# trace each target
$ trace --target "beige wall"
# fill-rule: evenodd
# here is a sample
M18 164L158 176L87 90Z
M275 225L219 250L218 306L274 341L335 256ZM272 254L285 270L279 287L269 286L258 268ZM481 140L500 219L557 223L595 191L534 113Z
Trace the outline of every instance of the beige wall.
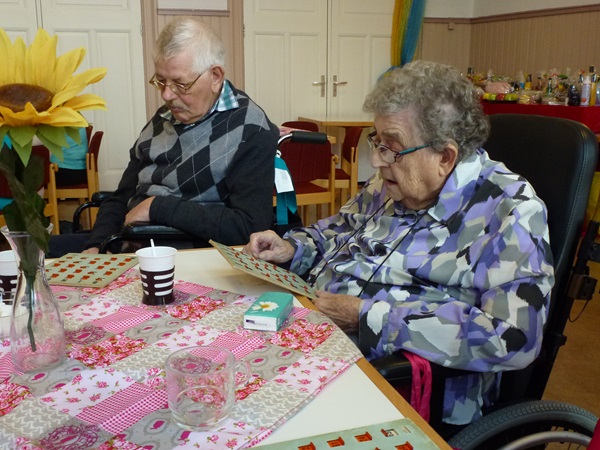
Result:
M493 69L494 73L514 76L519 70L534 74L540 71L556 68L560 71L570 68L572 73L580 69L587 70L592 63L600 70L600 5L594 6L555 9L474 19L458 19L457 23L450 19L425 19L417 55L419 58L441 61L455 66L464 72L471 65L476 71L486 73L488 69Z
M425 18L415 58L439 61L455 66L465 73L468 67L474 67L477 72L486 73L490 68L497 74L514 76L519 71L535 74L539 71L556 68L562 71L569 67L574 72L580 69L587 69L593 63L600 71L600 4L588 6L543 10L472 19L456 18ZM228 0L229 11L221 15L192 11L182 11L179 15L197 15L212 26L225 44L227 55L227 77L239 88L244 89L243 12L243 0ZM144 36L146 74L147 80L154 74L151 53L153 44L162 27L176 15L159 11L155 0L140 0L142 5ZM148 87L147 93L148 118L162 102L156 91Z

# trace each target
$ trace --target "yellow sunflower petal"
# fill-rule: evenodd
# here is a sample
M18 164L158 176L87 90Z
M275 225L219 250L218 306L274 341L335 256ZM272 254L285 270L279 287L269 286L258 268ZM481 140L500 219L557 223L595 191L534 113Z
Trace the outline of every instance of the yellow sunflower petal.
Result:
M56 109L50 114L46 112L40 114L41 121L39 123L45 124L57 127L71 126L72 127L85 127L88 123L82 115L72 108L61 107Z
M12 43L10 39L4 30L0 28L0 63L3 68L0 72L0 85L12 83L13 68L9 61L14 61L14 52Z
M102 79L106 74L106 68L97 68L93 69L90 69L71 78L66 86L59 92L55 94L52 104L55 107L69 100L74 97L86 88L90 84L94 83Z
M92 94L83 94L72 99L64 103L63 107L67 107L75 110L79 110L100 109L106 110L106 102L100 97L96 95Z
M27 103L24 110L16 113L11 110L11 109L0 106L0 114L4 119L4 123L9 126L14 127L18 127L35 125L40 123L40 115L31 104L32 103Z
M26 49L26 46L24 42L21 38L17 38L14 42L13 48L15 57L13 65L14 69L13 76L13 83L23 83L25 79L24 72L24 65ZM12 64L8 63L9 67Z
M41 40L38 48L30 47L29 57L28 62L31 75L30 83L33 84L44 87L52 92L56 92L53 88L52 82L56 65L56 56L57 36L54 36L46 40ZM40 61L44 61L44 64L40 64Z
M86 52L84 48L80 48L71 51L59 57L56 62L56 66L54 74L53 86L50 90L53 92L58 92L65 88L71 78L83 60Z

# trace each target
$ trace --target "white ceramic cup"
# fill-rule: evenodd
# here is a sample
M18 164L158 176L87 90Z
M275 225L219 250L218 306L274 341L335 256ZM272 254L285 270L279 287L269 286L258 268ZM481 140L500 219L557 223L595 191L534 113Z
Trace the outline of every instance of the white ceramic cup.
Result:
M144 293L142 303L155 306L168 304L174 301L173 292L176 248L165 246L155 246L153 247L147 247L137 250L136 253L138 259L141 279Z
M168 400L168 404L176 423L183 429L194 431L209 431L216 427L228 417L235 402L235 389L236 385L245 383L250 377L250 365L244 361L237 361L233 353L224 348L212 346L195 346L181 349L171 354L166 361L166 376Z

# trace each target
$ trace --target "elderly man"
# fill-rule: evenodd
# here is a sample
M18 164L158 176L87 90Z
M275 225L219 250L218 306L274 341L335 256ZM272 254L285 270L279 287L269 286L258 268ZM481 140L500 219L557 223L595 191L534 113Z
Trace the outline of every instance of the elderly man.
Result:
M262 110L243 92L237 89L225 78L223 45L211 29L200 21L192 18L179 18L167 24L158 38L154 55L155 73L149 82L160 91L165 103L143 129L130 152L130 161L114 194L102 204L94 227L90 235L68 235L53 237L49 256L59 256L70 251L96 253L103 240L130 222L143 221L170 226L192 234L203 240L213 239L230 245L246 243L252 232L269 228L272 220L272 197L274 178L274 159L279 131Z
M404 349L438 364L481 373L447 382L443 418L448 424L466 424L480 416L482 407L495 401L500 371L523 368L538 356L551 288L554 280L545 206L528 182L489 157L482 147L490 129L472 84L453 68L440 64L417 61L385 74L365 102L365 110L374 113L374 130L368 137L372 150L372 163L378 170L359 194L341 209L339 214L302 229L289 232L283 239L270 232L254 233L245 248L246 253L280 264L289 264L291 271L308 276L318 290L315 305L354 338L369 360Z

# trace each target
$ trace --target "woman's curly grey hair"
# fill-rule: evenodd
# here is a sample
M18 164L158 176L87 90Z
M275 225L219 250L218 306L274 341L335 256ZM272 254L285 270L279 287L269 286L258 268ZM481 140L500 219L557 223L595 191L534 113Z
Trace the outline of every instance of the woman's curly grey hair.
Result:
M425 61L414 61L399 68L393 69L383 75L372 92L366 97L363 107L364 111L380 115L391 115L407 109L416 110L418 131L424 142L432 142L434 149L441 150L446 143L454 141L459 147L458 161L460 161L471 154L486 141L489 133L489 122L483 112L479 98L472 83L460 74L459 70L447 65Z
M225 66L225 52L223 44L219 38L209 26L197 19L186 17L181 17L173 20L166 25L162 30L156 42L153 55L154 61L161 59L168 59L184 51L190 51L193 56L193 69L199 74L203 72L213 65Z

